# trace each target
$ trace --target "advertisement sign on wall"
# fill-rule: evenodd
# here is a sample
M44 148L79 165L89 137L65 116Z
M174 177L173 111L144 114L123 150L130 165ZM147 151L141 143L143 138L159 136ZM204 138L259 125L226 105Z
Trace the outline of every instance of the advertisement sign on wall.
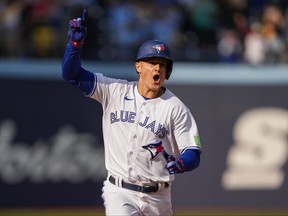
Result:
M0 207L69 206L102 206L101 191L103 181L106 177L101 121L102 115L101 106L96 102L86 97L80 92L62 81L56 80L32 80L0 79L0 86L0 196ZM173 202L175 207L207 207L230 208L236 207L271 208L286 208L288 197L287 163L288 151L288 105L287 98L288 86L282 85L243 86L239 85L190 85L170 84L166 86L175 93L191 110L198 124L203 150L200 167L192 172L178 175L173 186Z

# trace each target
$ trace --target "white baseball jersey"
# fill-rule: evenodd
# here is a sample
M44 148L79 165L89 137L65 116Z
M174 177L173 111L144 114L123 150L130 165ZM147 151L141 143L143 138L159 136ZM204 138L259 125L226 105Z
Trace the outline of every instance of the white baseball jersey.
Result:
M89 96L102 104L103 110L103 131L106 167L109 173L132 182L144 183L153 181L168 182L174 180L174 175L170 175L165 167L167 163L162 154L155 154L151 151L147 150L143 146L161 141L168 154L173 154L176 158L184 148L193 148L201 150L200 143L197 141L199 137L196 123L190 111L172 92L167 89L161 97L147 100L140 95L137 88L137 82L130 82L123 80L109 78L97 73L96 80L95 89Z

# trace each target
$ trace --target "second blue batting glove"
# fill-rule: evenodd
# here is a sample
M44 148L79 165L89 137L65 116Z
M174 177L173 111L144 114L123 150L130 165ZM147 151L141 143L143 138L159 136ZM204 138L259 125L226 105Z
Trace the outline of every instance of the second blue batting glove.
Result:
M87 33L87 28L86 24L87 18L87 11L85 8L83 11L82 18L73 19L69 21L69 26L68 37L70 37L70 40L73 46L78 47L82 46L86 37Z
M167 163L166 167L169 173L170 174L183 173L185 170L184 164L182 160L180 159L176 159L172 160L168 163Z

